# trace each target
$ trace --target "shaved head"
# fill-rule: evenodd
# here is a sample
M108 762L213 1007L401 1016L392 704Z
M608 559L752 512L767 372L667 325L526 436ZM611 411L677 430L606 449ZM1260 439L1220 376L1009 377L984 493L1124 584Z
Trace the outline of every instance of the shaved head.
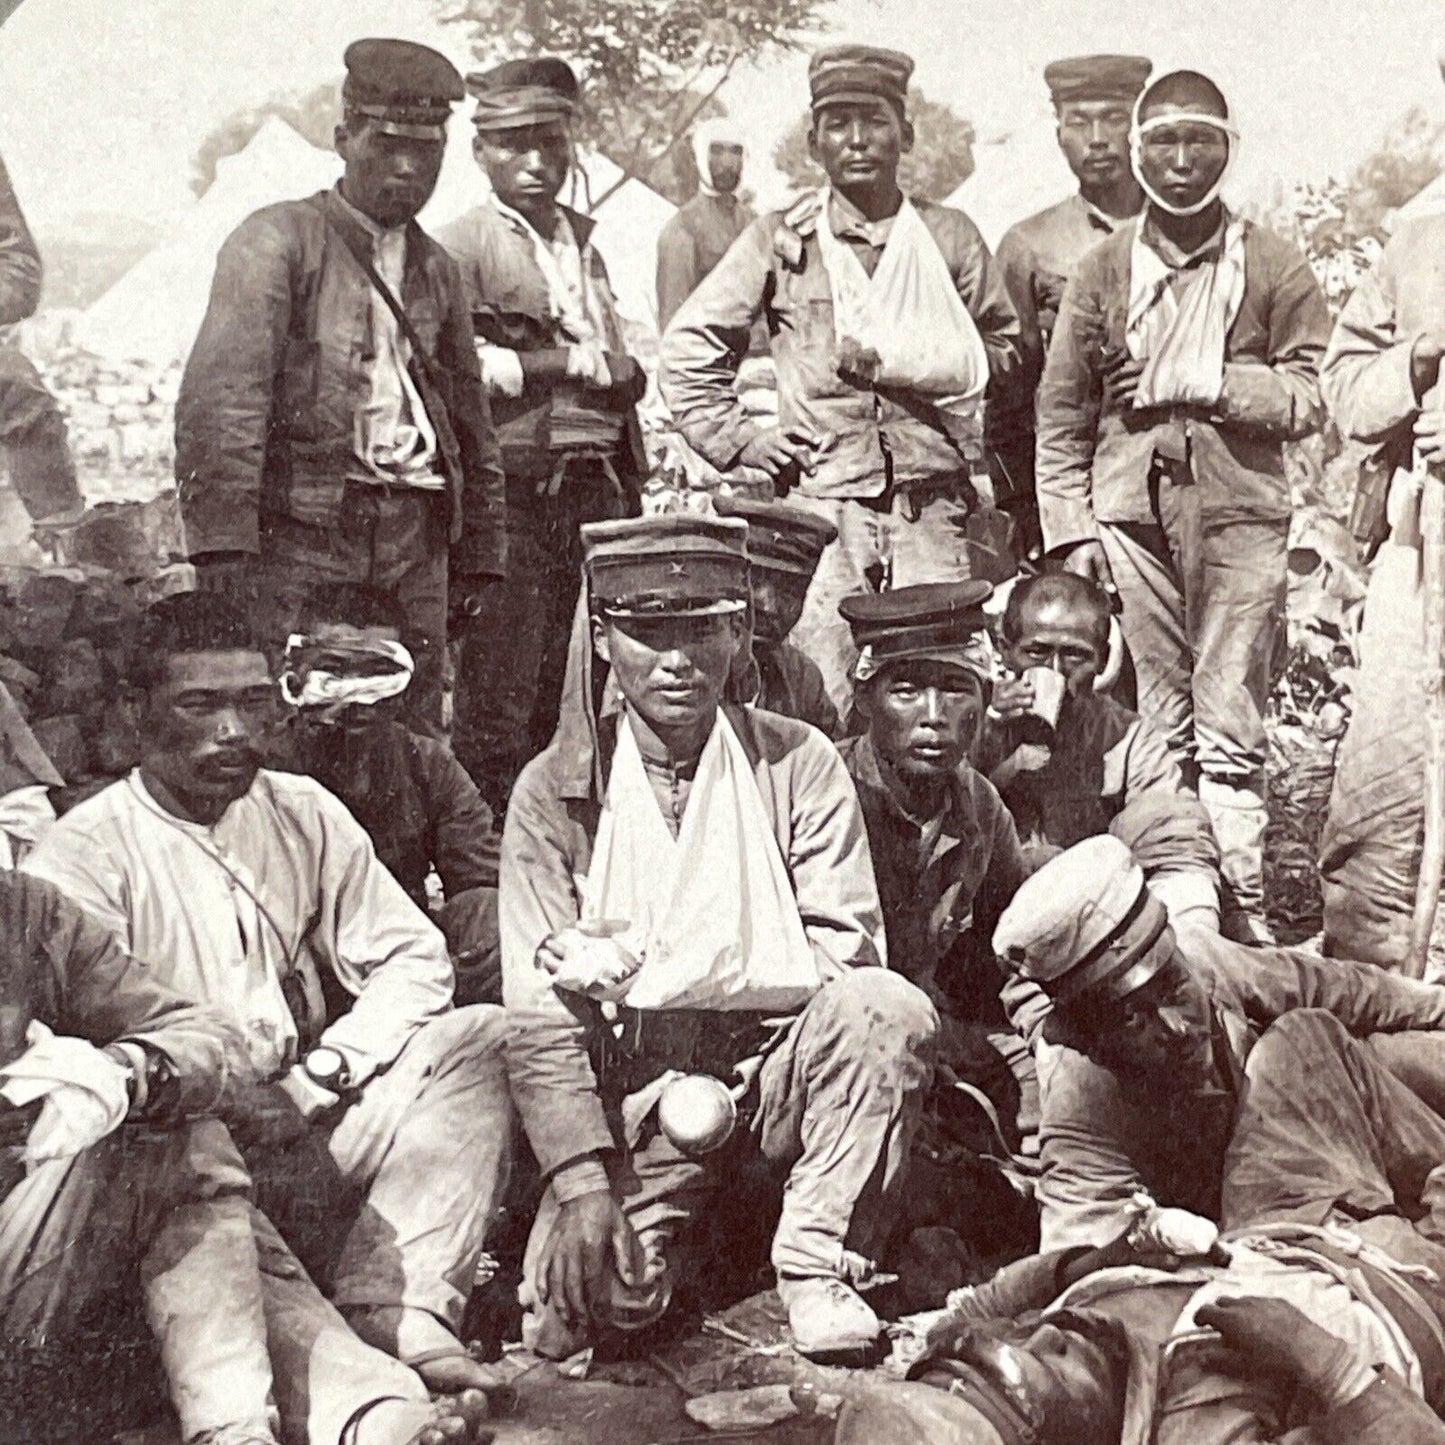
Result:
M1138 115L1141 120L1166 109L1175 108L1213 115L1223 120L1229 119L1228 104L1216 84L1198 71L1180 70L1161 77L1146 88L1139 101Z

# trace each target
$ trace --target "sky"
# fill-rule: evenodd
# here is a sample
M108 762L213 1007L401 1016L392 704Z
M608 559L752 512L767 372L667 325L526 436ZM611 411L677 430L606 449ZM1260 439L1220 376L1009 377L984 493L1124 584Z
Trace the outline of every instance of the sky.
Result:
M1340 173L1374 146L1390 123L1415 102L1445 120L1445 92L1435 60L1445 42L1440 0L1215 0L1190 7L1154 0L837 0L828 7L832 40L871 39L915 54L921 88L972 118L982 139L1014 134L1022 166L1056 172L1060 193L1069 180L1051 145L1051 114L1039 71L1053 57L1117 48L1150 55L1159 69L1187 65L1213 75L1229 98L1244 136L1232 185L1239 198L1267 199L1273 184ZM28 211L40 227L79 213L111 212L164 223L189 203L189 158L210 127L235 109L339 75L345 43L362 34L397 34L438 44L466 67L461 33L437 24L429 0L25 0L0 29L0 149ZM764 156L806 103L806 58L786 55L733 78L721 96Z

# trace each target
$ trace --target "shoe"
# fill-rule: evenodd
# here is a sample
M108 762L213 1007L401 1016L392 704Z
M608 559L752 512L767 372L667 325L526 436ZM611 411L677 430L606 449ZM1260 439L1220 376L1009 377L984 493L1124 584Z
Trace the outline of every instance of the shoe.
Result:
M780 1278L778 1284L779 1295L787 1313L795 1351L816 1362L841 1362L868 1356L876 1345L883 1328L877 1315L850 1285L838 1277L810 1277L806 1278Z

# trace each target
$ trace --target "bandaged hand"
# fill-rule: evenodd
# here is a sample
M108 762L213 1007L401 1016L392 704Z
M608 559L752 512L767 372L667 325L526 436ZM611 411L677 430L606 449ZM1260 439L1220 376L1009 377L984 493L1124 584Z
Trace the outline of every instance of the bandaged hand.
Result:
M617 1002L624 996L642 961L614 937L567 927L551 935L539 946L536 956L537 966L550 975L556 988L582 994L598 1002Z
M1142 1256L1159 1254L1184 1258L1200 1258L1212 1256L1219 1247L1219 1228L1210 1220L1182 1209L1158 1206L1149 1203L1127 1235L1129 1246Z
M477 352L483 383L490 394L514 399L522 397L525 380L522 364L516 351L488 343L478 342Z
M575 343L568 347L566 376L599 388L609 388L612 384L612 378L603 349L595 343Z

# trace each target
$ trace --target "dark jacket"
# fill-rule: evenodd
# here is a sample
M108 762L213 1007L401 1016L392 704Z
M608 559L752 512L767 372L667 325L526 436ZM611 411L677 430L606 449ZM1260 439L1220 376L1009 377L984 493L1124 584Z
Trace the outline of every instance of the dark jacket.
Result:
M221 248L206 315L185 369L176 411L176 470L190 556L211 552L260 553L264 520L277 517L329 528L336 523L349 473L355 472L354 417L369 398L370 380L363 358L371 306L382 304L339 233L351 234L369 250L369 239L334 190L264 208L243 221ZM456 267L444 250L413 222L408 228L402 303L448 390L449 422L459 444L459 466L446 465L453 571L502 575L505 557L503 482L496 438L472 343L470 319Z
M1102 398L1102 369L1106 354L1123 352L1130 295L1133 240L1141 221L1131 221L1084 255L1064 292L1038 393L1036 474L1039 509L1045 545L1052 552L1098 537L1097 523L1156 523L1151 485L1160 434L1184 430L1190 467L1206 523L1284 520L1292 508L1282 446L1317 430L1323 418L1316 376L1330 330L1325 298L1303 255L1290 242L1245 221L1245 282L1241 306L1225 340L1223 393L1215 407L1175 407L1142 411L1116 409Z
M0 326L9 326L32 315L40 302L42 280L42 264L38 250L28 227L6 170L0 161Z
M439 230L437 240L458 264L474 331L478 338L522 353L567 345L552 314L546 281L534 258L531 242L510 218L489 203L474 208ZM619 416L621 440L613 460L620 476L637 481L646 474L647 465L634 404L638 396L619 386L603 392L566 380L544 386L527 385L519 398L494 396L489 400L498 430L504 467L511 477L550 476L555 463L551 427L554 404L564 395L571 406L592 405ZM608 352L622 354L627 350L603 258L590 241L595 221L569 208L559 207L571 226L585 266L605 313L603 343Z

